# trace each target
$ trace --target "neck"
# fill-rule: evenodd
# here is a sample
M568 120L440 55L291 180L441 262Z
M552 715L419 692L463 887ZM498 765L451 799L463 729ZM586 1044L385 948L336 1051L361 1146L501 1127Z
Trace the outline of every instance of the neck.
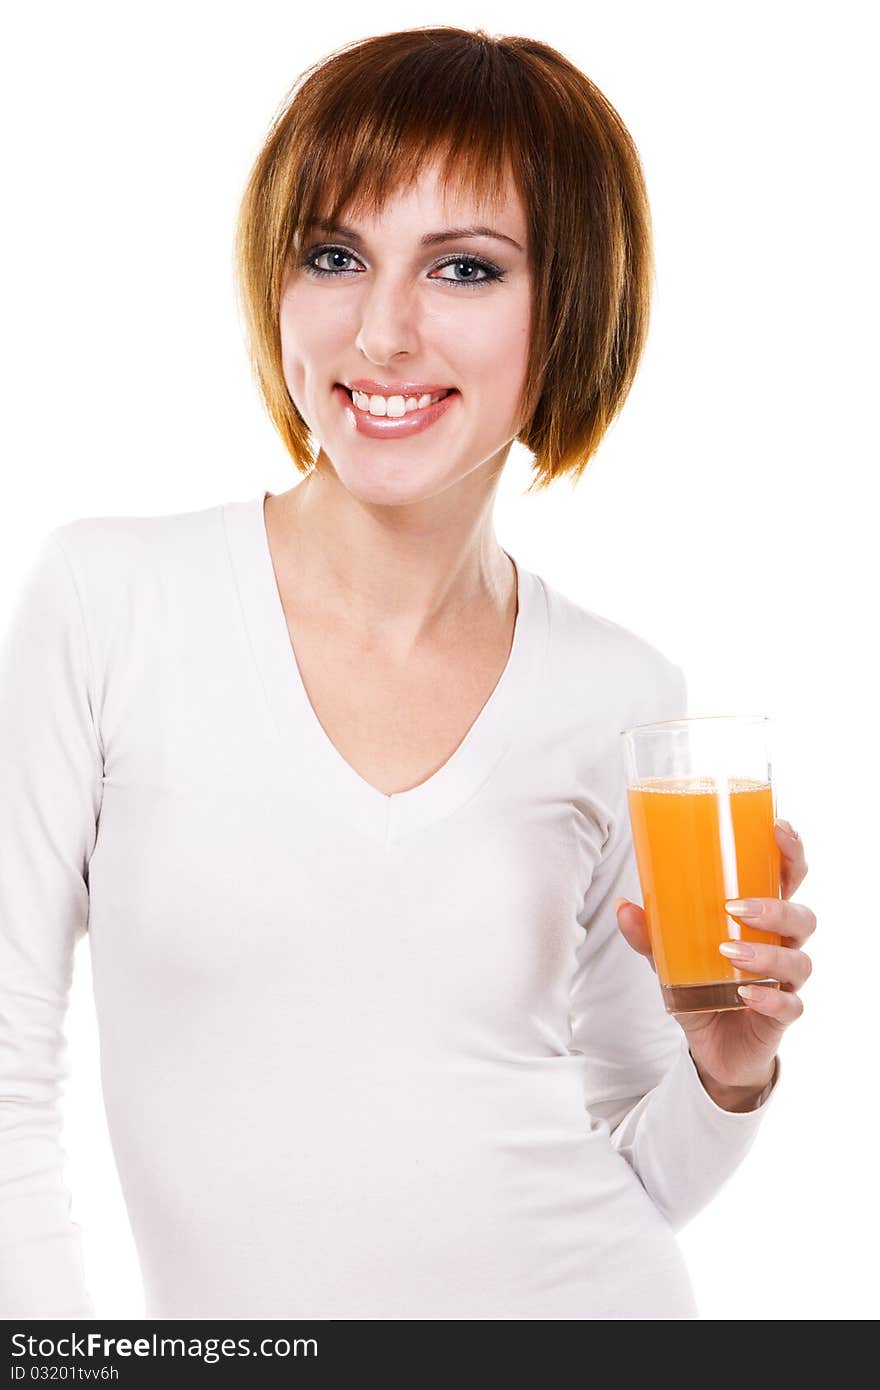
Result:
M329 472L314 471L288 492L266 499L265 510L278 566L296 603L330 622L353 626L371 639L386 640L402 652L422 642L460 639L463 630L502 618L516 607L516 576L512 562L495 539L491 521L491 497L463 499L460 485L426 501L400 506L383 506L359 501Z

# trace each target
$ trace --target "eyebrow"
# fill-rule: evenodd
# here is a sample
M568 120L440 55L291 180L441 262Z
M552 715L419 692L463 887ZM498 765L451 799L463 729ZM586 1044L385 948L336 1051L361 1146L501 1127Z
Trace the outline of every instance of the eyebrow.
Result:
M452 228L426 233L419 238L419 244L423 246L431 246L454 240L487 237L506 242L522 252L522 246L512 238L489 227L481 225L474 225L468 227ZM350 241L364 245L364 239L353 229L335 221L320 218L313 220L310 226L320 230L342 236Z

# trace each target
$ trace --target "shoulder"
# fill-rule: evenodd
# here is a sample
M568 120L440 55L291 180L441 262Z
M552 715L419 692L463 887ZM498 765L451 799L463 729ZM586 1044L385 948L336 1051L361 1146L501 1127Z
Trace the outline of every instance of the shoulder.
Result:
M56 526L45 535L42 554L62 555L89 626L107 638L131 621L157 619L184 606L192 591L215 581L217 567L223 558L222 505L187 512L142 516L85 516Z
M221 505L208 508L184 512L143 516L126 515L80 517L57 526L48 533L47 542L55 542L75 568L85 574L96 570L103 573L134 569L153 560L186 561L201 540L210 543L221 527Z
M686 677L681 666L647 637L583 605L541 580L547 599L550 627L549 659L550 674L556 688L566 690L573 699L588 700L592 710L597 702L606 708L613 722L635 723L683 717L687 711Z

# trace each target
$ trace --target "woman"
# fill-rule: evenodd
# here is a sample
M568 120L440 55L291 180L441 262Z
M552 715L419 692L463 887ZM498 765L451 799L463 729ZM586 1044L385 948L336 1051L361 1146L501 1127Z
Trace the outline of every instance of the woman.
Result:
M88 924L107 1117L144 1276L149 1318L692 1318L699 1315L674 1233L709 1201L747 1153L776 1086L779 1038L801 1010L813 913L787 900L807 872L801 842L779 829L784 901L766 900L766 922L785 942L742 966L781 981L737 1010L677 1017L664 1012L640 907L618 743L622 726L685 714L683 671L641 638L566 599L502 550L492 530L492 498L514 437L535 454L535 486L582 472L627 394L646 336L651 258L649 214L638 157L624 125L598 90L556 51L534 41L440 27L385 35L345 47L311 71L273 125L244 194L237 242L243 304L258 385L302 480L287 492L168 517L85 518L54 529L34 567L6 638L2 671L2 1180L15 1202L4 1202L0 1303L5 1317L92 1314L57 1143L62 1020L74 945Z

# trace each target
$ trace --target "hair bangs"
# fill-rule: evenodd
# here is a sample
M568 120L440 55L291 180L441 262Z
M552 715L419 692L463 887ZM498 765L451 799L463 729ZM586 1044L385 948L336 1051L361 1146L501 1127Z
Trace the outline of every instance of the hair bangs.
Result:
M302 175L291 199L290 242L299 247L309 226L319 219L334 220L380 217L387 201L413 187L427 165L435 165L444 200L475 203L490 210L503 200L509 173L519 164L509 129L499 122L491 88L475 80L477 63L442 62L442 52L434 61L391 66L384 74L360 73L360 79L346 85L343 72L336 75L345 93L341 109L332 101L318 105L312 122L306 119L298 132L302 156L309 147L312 157L298 161Z

